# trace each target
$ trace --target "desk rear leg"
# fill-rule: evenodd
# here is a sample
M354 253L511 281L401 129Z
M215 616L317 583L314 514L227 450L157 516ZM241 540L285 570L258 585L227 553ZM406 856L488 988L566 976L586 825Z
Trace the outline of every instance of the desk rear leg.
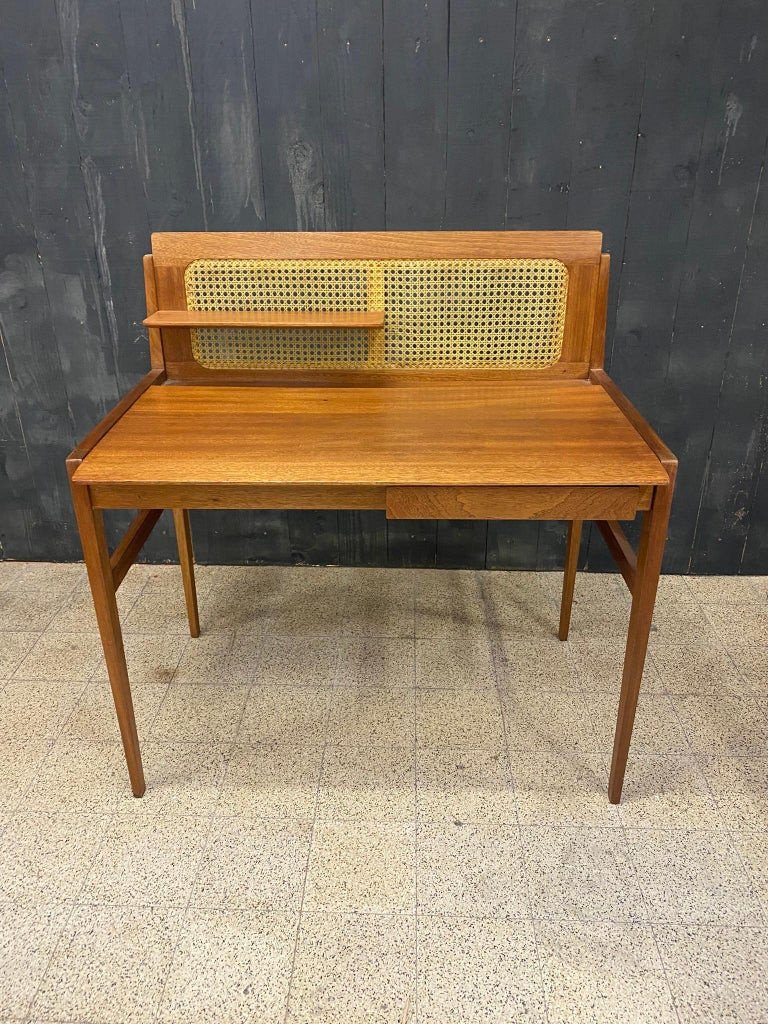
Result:
M133 793L137 798L145 793L145 783L117 604L114 581L101 510L93 508L87 486L72 484L73 502L109 678Z
M188 511L184 509L173 509L173 515L187 611L190 634L193 638L199 637L200 633L199 616L194 571L194 557Z
M632 600L609 784L609 800L613 803L620 803L628 755L647 650L647 646L666 541L674 482L673 474L668 486L655 488L651 510L644 513Z
M575 583L583 524L583 520L573 520L569 524L566 547L566 554L558 635L560 640L564 641L568 639Z

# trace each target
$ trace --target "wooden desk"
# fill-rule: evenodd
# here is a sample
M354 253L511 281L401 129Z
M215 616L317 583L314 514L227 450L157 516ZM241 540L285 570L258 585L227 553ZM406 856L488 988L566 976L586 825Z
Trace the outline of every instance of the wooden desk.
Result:
M387 369L385 340L370 348L373 367L210 369L195 361L193 329L289 330L387 330L387 309L313 313L196 311L185 309L181 270L212 249L232 258L296 248L298 236L160 236L156 248L166 261L157 271L150 256L146 265L150 337L155 367L68 459L75 507L134 793L144 793L144 781L115 598L116 590L164 508L173 508L192 636L199 635L188 508L383 508L389 518L478 519L562 519L570 522L559 635L567 638L582 522L595 519L633 596L609 793L615 802L620 796L661 562L677 461L601 369L608 264L592 233L569 233L564 240L528 233L457 235L302 236L311 256L363 252L384 259L414 251L435 254L522 252L560 253L570 273L567 306L560 307L563 336L560 358L540 371L531 368ZM103 528L102 509L135 508L140 510L121 544L110 557ZM618 522L638 514L644 514L640 546L636 556ZM382 295L377 269L365 264L375 295ZM236 335L235 355L248 349L250 335ZM167 309L158 313L158 284ZM325 263L313 263L315 277L325 272ZM469 298L458 303L465 321ZM498 323L489 346L499 345ZM246 273L259 272L258 261Z

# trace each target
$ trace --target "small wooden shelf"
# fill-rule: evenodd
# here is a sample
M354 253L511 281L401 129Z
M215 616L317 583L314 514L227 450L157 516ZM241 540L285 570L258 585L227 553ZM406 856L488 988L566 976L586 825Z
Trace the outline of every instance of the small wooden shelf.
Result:
M328 312L316 312L228 311L159 310L142 321L145 326L153 328L230 328L235 327L258 328L376 328L384 325L384 311Z

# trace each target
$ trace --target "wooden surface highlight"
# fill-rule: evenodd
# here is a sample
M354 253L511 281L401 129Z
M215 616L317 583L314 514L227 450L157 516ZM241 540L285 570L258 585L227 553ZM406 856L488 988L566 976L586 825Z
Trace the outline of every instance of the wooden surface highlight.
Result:
M448 386L379 389L154 387L144 392L76 471L75 482L93 484L135 483L394 486L403 485L503 486L652 485L668 479L659 461L601 386L564 387L544 382L530 388L522 385Z

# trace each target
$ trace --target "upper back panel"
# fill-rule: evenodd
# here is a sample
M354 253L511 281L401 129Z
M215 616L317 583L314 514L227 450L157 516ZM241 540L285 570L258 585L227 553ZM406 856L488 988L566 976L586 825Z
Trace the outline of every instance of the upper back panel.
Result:
M222 374L252 377L262 371L474 371L547 371L573 376L585 376L593 346L602 236L596 232L234 233L154 234L152 241L158 307L168 310L306 312L384 311L381 327L303 328L164 328L162 344L169 375L199 379Z

